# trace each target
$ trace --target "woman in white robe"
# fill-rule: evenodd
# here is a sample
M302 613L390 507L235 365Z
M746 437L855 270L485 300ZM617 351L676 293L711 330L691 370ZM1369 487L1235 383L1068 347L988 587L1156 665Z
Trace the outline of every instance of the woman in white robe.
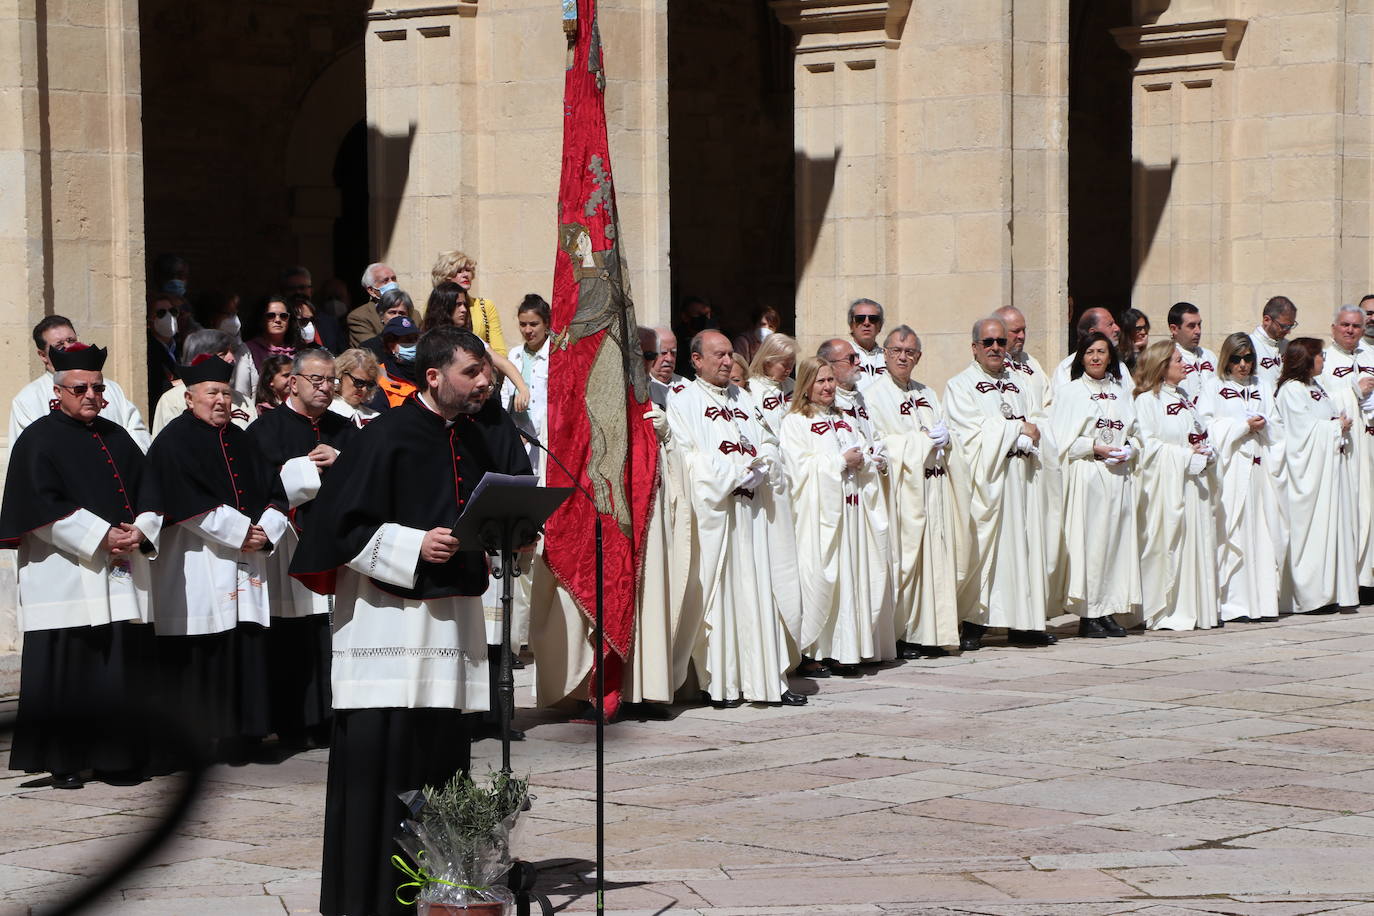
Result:
M1221 621L1252 621L1277 618L1287 545L1287 521L1281 488L1282 444L1275 422L1273 395L1255 376L1256 352L1250 336L1236 332L1227 337L1220 351L1216 376L1205 380L1202 409L1208 418L1209 442L1217 452L1221 507L1217 555Z
M782 333L773 333L765 339L756 352L749 366L750 390L761 411L765 424L775 435L780 436L781 422L793 399L794 383L791 377L795 366L798 347L794 338Z
M887 590L887 573L878 521L885 522L886 514L877 460L866 452L852 422L835 409L836 376L826 360L810 356L799 367L798 394L782 421L782 452L797 522L796 537L804 619L821 622L813 642L804 643L802 649L840 676L858 675L858 663L880 660L891 633L878 633L884 619L882 612Z
M1334 398L1315 380L1324 367L1321 342L1313 338L1299 338L1290 342L1285 352L1276 397L1276 412L1285 441L1286 476L1289 517L1297 521L1291 533L1288 569L1293 588L1294 610L1301 613L1358 605L1358 549L1355 469L1351 460L1350 428L1353 420L1340 411Z
M1137 612L1142 601L1134 475L1140 444L1131 397L1120 379L1116 348L1105 334L1093 332L1081 341L1070 370L1071 381L1059 391L1051 407L1051 443L1056 450L1063 477L1063 560L1066 610L1080 616L1079 635L1088 638L1124 637L1127 631L1113 615Z
M1214 454L1195 402L1178 387L1185 374L1182 359L1172 339L1151 344L1137 362L1135 409L1141 440L1138 510L1141 538L1142 607L1146 628L1178 630L1218 626L1219 610L1216 558L1216 521L1218 489L1212 466Z

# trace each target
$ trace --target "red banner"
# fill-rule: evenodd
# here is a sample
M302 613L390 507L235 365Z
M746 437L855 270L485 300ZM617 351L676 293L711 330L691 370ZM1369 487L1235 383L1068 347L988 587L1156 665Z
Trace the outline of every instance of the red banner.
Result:
M603 523L605 639L606 716L613 716L619 702L623 665L633 646L636 604L645 530L657 473L657 443L651 424L643 418L650 397L637 335L637 322L630 296L611 170L604 101L605 79L595 0L576 0L576 19L571 19L573 0L565 0L565 25L575 44L565 79L563 155L558 208L558 238L552 308L553 343L549 368L548 446L595 498L595 507L581 494L569 499L545 525L544 555L550 568L590 621L595 617L594 520L599 513ZM547 470L548 486L567 486L567 477L554 463Z

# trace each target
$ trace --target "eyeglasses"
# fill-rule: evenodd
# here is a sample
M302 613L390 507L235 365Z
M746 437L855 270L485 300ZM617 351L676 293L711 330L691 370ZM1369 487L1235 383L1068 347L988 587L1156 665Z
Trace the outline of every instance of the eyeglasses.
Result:
M103 394L106 390L107 386L102 383L89 384L83 383L71 386L63 385L56 386L69 391L78 397L84 397L89 389L98 395Z
M1004 337L991 337L989 338L984 338L979 342L983 348L990 348L995 345L999 347L1004 347L1008 344L1008 339Z
M869 323L879 325L882 323L882 319L876 314L870 314L865 313L854 315L851 321L852 324L858 324Z
M1244 353L1242 354L1232 354L1229 358L1228 363L1232 364L1242 362L1255 362L1255 357L1253 353Z
M860 358L857 354L851 353L847 357L836 359L831 359L827 362L831 364L840 363L848 363L852 365L856 365L860 362Z
M288 312L268 312L263 316L268 320L288 320L290 316Z
M377 382L359 378L349 373L345 373L341 378L334 380L335 384L341 384L343 378L347 378L352 385L357 389L366 390L374 387Z
M315 388L333 387L337 380L332 377L316 374L312 374L296 373L297 376L306 380Z
M895 357L900 356L911 358L915 357L918 351L913 348L890 347L885 350L886 353Z
M66 349L70 346L79 342L75 336L71 336L51 343L48 347L49 351L54 350L62 351Z
M1274 323L1277 328L1285 332L1288 332L1294 329L1298 326L1298 322L1296 320L1291 323L1285 323L1275 320Z

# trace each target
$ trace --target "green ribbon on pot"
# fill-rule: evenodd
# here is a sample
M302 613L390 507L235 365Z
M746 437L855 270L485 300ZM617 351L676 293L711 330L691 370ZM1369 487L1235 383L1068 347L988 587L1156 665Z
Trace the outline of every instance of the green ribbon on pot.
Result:
M447 886L479 892L487 890L487 888L457 883L438 878L427 872L421 864L413 868L400 855L391 856L392 864L413 880L398 885L395 894L395 899L404 906L411 906L416 904L425 887L434 884L442 884ZM408 900L402 895L405 890L412 887L416 889Z

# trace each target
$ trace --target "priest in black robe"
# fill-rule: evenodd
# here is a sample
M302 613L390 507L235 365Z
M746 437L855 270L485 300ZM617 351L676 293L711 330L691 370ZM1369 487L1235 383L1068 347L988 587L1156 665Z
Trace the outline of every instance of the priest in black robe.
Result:
M106 385L102 373L107 350L78 343L51 353L56 409L30 424L13 444L0 514L0 547L18 550L18 599L20 620L25 636L21 665L21 692L10 760L10 769L52 773L51 784L61 788L80 788L89 770L102 778L120 781L138 777L145 765L137 711L149 665L150 573L148 558L159 525L156 517L135 515L146 461L142 450L122 427L100 416Z
M243 761L270 731L266 633L270 620L269 556L286 535L288 507L280 479L243 430L230 422L233 403L229 379L233 366L209 354L178 372L186 385L186 411L168 423L151 447L139 507L162 517L159 558L154 567L155 626L164 676L164 700L203 752L228 761Z
M272 600L271 623L267 635L272 727L281 747L296 748L327 745L331 726L329 597L312 591L289 576L289 566L301 533L306 527L322 482L358 428L344 417L329 410L335 387L335 362L328 350L313 349L300 352L294 357L287 397L281 405L264 413L246 432L281 481L290 509L291 526L270 559L268 589Z
M421 390L362 429L325 479L292 563L292 575L316 590L334 594L332 679L335 720L327 788L321 913L354 916L410 912L393 898L399 875L390 864L396 828L404 813L397 794L428 785L439 787L470 764L470 736L463 711L486 711L490 703L482 596L488 583L487 560L477 545L459 544L450 530L483 473L529 474L532 469L514 424L490 393L493 371L480 338L454 326L428 331L419 341L415 366Z

